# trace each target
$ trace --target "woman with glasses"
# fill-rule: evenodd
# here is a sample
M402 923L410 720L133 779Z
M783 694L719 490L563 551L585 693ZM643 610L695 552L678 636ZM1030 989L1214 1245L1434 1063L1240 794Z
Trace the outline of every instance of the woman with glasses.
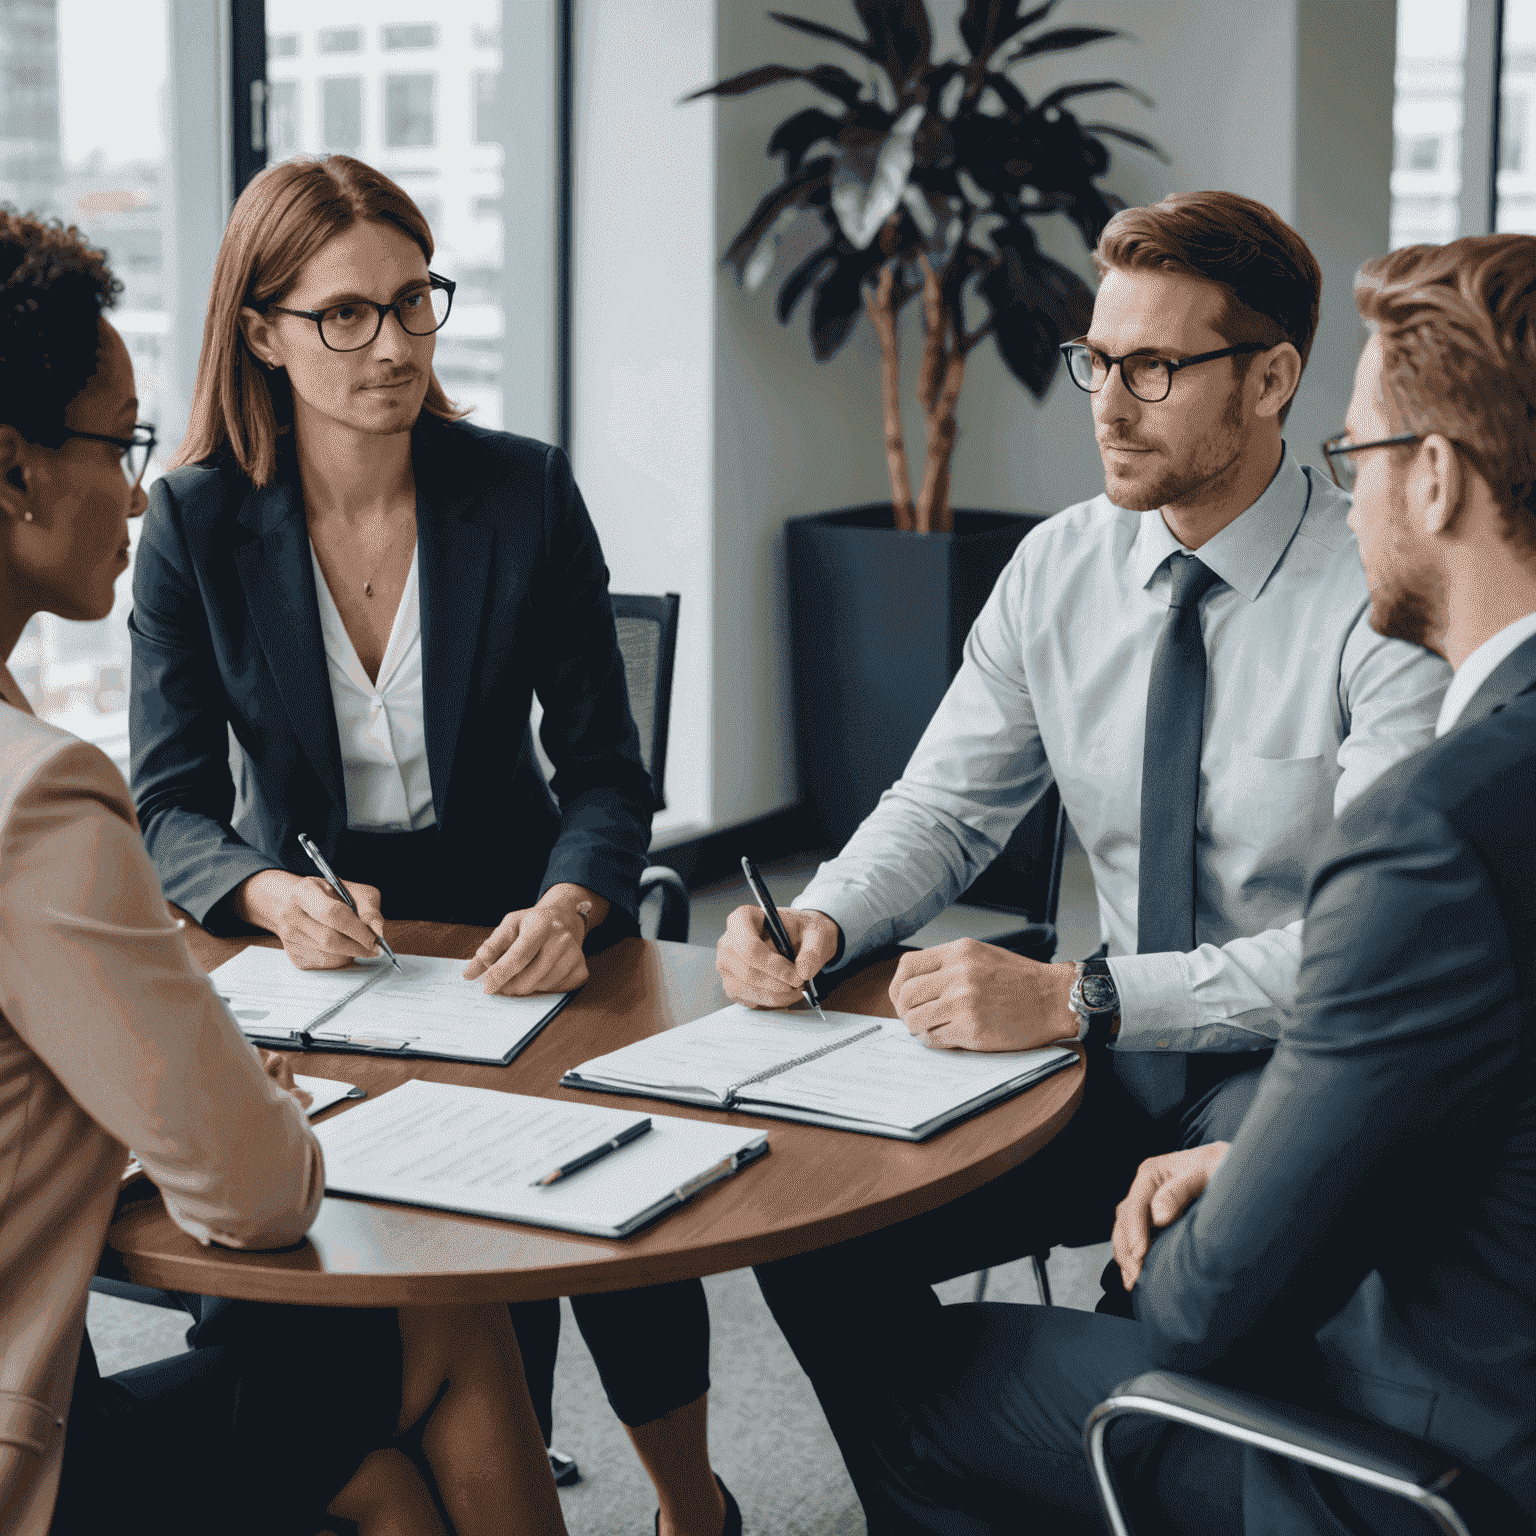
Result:
M439 1502L459 1535L564 1531L506 1313L496 1306L327 1313L292 1307L260 1349L231 1342L101 1378L85 1327L87 1292L133 1147L176 1223L195 1240L240 1248L283 1247L301 1240L322 1199L322 1157L284 1057L257 1057L207 983L167 912L121 777L98 749L35 717L3 662L35 612L98 621L112 609L114 582L128 566L128 521L145 511L141 479L153 429L136 427L133 368L122 338L103 316L119 288L103 260L76 233L0 210L0 792L0 1476L0 1530L20 1536L78 1536L114 1529L308 1536L335 1519L368 1536L444 1536ZM418 1446L434 1491L396 1439Z
M375 953L384 915L494 926L464 982L514 994L566 991L587 980L584 951L632 934L654 800L631 718L599 541L559 449L464 423L432 372L437 329L450 319L454 283L430 270L433 236L413 201L387 177L348 156L276 164L252 181L234 208L216 264L188 433L169 473L154 485L135 562L131 717L132 783L147 846L169 897L213 933L272 931L298 967L334 969ZM573 1301L611 1400L659 1491L662 1530L711 1536L740 1522L709 1468L706 1438L708 1317L700 1284L689 1282ZM554 1301L512 1308L546 1442L559 1306ZM197 1337L263 1326L260 1308L207 1306ZM355 913L318 877L298 841L306 833L355 898ZM546 789L528 730L533 695L542 703L541 741L556 771Z

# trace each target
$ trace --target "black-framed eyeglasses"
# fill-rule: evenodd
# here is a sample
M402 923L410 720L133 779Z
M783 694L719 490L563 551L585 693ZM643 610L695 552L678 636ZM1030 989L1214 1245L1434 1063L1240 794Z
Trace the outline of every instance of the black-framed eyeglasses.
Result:
M1356 478L1356 468L1351 455L1366 450L1421 442L1421 434L1403 433L1377 440L1362 443L1348 442L1348 434L1342 432L1326 440L1321 446L1327 465L1336 484L1347 492L1352 492Z
M65 436L109 443L120 449L123 473L131 486L137 487L142 479L157 442L156 427L149 423L136 423L130 439L83 431L66 431Z
M294 309L271 303L262 306L263 313L272 311L310 320L316 324L322 342L328 349L339 352L350 352L369 346L377 337L388 314L393 312L402 328L411 335L429 335L440 329L449 316L456 284L453 280L428 272L428 287L415 289L389 304L356 298L318 311Z
M1071 378L1080 389L1091 394L1100 391L1114 366L1119 365L1125 386L1132 395L1146 403L1157 403L1167 398L1171 388L1173 376L1178 370L1216 359L1268 350L1264 344L1246 343L1179 359L1170 359L1147 353L1135 353L1117 357L1105 354L1079 340L1059 345Z

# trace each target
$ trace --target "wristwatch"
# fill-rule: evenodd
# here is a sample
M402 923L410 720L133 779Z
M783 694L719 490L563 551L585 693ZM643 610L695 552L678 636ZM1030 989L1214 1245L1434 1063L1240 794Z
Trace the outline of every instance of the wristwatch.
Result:
M1071 990L1069 1003L1080 1022L1077 1040L1106 1040L1118 1032L1119 1001L1116 986L1106 960L1094 958L1078 963L1078 976Z

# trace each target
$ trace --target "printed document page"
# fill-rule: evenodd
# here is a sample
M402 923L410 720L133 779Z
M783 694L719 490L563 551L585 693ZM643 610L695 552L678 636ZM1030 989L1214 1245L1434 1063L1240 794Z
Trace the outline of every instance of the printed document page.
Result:
M250 946L211 972L212 984L246 1034L265 1039L297 1036L318 1018L380 980L381 961L355 965L338 970L308 971L297 968L283 950Z
M327 1190L611 1236L621 1235L661 1209L675 1205L702 1176L730 1173L735 1155L761 1148L766 1138L762 1131L413 1080L314 1128L324 1150ZM532 1187L537 1179L649 1117L653 1130L582 1170L546 1187Z
M814 1110L847 1119L861 1120L911 1131L989 1097L1010 1086L1043 1075L1075 1055L1061 1046L1014 1052L975 1052L928 1048L898 1020L885 1020L881 1030L844 1048L742 1090L740 1101L744 1110L755 1100Z
M403 1044L407 1051L485 1061L499 1061L518 1046L563 999L564 994L541 994L526 998L484 994L480 980L464 980L465 960L399 955L403 975L391 966L378 984L315 1032L316 1042L329 1038L376 1037Z
M847 1038L879 1021L862 1015L829 1011L826 1024L814 1013L783 1010L755 1010L737 1004L581 1064L576 1070L583 1086L596 1087L599 1083L657 1089L670 1096L704 1104L723 1104L727 1090L755 1074Z
M386 960L359 962L335 972L298 970L282 950L249 947L211 973L214 985L246 1035L258 1040L282 1042L310 1030L313 1039L478 1061L499 1062L509 1056L564 1001L565 993L516 998L483 994L480 981L462 978L465 961L401 954L399 972Z

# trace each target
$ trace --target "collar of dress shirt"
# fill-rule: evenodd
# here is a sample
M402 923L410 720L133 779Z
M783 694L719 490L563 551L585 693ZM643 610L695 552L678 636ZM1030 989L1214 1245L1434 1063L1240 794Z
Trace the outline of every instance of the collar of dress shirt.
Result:
M1485 641L1464 660L1444 695L1436 726L1437 740L1454 728L1472 698L1503 661L1536 632L1536 612L1515 620Z
M0 662L0 700L28 714L32 713L31 707L4 662Z
M1311 491L1309 477L1284 445L1281 461L1267 488L1251 506L1193 553L1229 585L1250 602L1256 600L1288 546L1306 510ZM1130 553L1132 575L1137 585L1145 589L1170 556L1185 549L1169 529L1158 508L1140 513L1140 526Z

